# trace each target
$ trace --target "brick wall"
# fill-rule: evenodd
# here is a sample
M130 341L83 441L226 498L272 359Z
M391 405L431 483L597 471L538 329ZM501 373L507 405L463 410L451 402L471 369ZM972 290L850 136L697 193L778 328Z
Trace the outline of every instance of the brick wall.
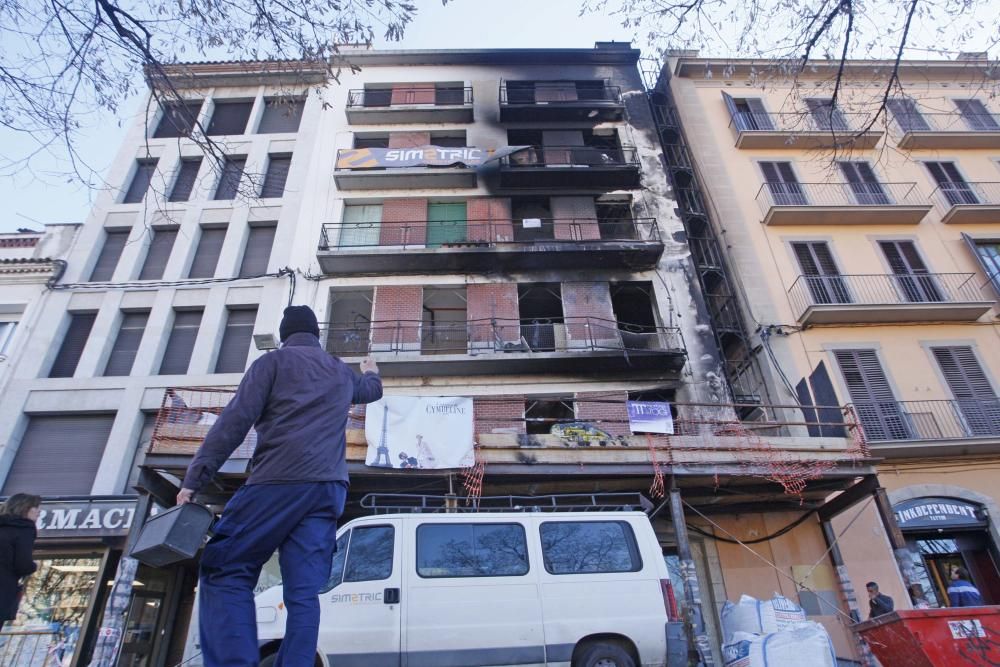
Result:
M394 344L402 344L419 350L419 326L422 316L423 290L422 286L380 286L375 288L372 321L372 344L374 350L385 350Z
M626 405L627 393L612 394L607 392L595 393L582 392L576 394L576 416L579 421L593 423L602 430L613 436L630 435ZM587 399L615 402L587 402Z
M395 84L392 89L391 105L435 104L435 89L433 84L422 83L411 84Z
M382 206L382 222L380 228L380 245L423 245L426 241L426 222L428 215L428 199L395 199L385 201Z
M388 148L408 148L425 146L430 144L430 131L416 132L389 132Z
M489 344L491 349L495 339L490 320L495 319L499 336L501 342L515 342L520 338L518 302L518 291L516 283L489 283L487 284L467 284L466 289L468 320L473 323L471 334L472 342Z
M524 410L525 401L523 396L513 395L505 395L494 397L476 397L473 402L475 423L474 427L475 433L525 433Z
M600 230L596 220L596 210L594 198L583 196L574 196L570 197L551 197L551 208L554 221L554 238L562 240L589 240L600 239Z
M474 198L467 201L467 217L469 221L467 232L468 241L508 242L513 241L513 229L511 213L511 203L509 198Z
M589 341L609 341L617 338L614 323L615 319L611 304L610 290L608 282L564 282L561 286L564 316L567 320L567 339L570 347L588 344ZM589 330L585 320L571 318L591 318Z

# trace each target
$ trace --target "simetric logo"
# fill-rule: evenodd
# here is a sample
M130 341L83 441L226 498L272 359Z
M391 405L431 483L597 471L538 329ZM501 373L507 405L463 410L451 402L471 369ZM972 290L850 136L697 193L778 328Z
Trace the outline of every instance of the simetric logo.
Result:
M334 604L348 604L352 605L369 604L374 604L381 603L383 599L383 594L379 592L377 593L363 593L343 594L331 595L331 602Z

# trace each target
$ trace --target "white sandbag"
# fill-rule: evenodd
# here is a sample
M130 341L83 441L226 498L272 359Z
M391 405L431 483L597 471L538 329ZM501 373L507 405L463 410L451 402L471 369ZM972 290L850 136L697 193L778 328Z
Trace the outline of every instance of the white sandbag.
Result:
M792 625L781 631L762 635L740 632L734 634L733 641L723 646L723 662L725 667L837 667L836 655L830 638L826 630L821 624L810 621L804 621Z
M794 601L776 594L771 600L760 600L744 594L737 603L728 601L724 604L721 614L724 642L728 643L736 632L763 634L776 632L796 623L806 620L806 615L803 609Z

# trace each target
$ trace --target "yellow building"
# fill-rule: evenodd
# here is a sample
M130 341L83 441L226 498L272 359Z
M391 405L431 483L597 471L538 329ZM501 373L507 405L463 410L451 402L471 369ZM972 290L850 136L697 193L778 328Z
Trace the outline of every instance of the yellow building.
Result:
M974 57L952 61L904 61L886 107L881 104L893 63L849 61L832 107L838 62L810 62L794 79L774 63L700 58L686 52L670 58L657 88L665 98L665 158L673 167L678 201L696 221L686 228L737 399L811 406L853 405L873 456L880 458L879 477L914 563L903 579L873 502L861 503L832 522L848 576L862 598L865 582L875 579L902 609L914 605L907 587L932 606L946 606L950 567L966 566L987 603L1000 603L998 544L1000 441L1000 330L997 323L1000 273L1000 106L989 94L985 62ZM771 581L742 581L746 593L769 596ZM730 529L745 540L762 531L737 521ZM742 314L743 332L727 338L734 307Z

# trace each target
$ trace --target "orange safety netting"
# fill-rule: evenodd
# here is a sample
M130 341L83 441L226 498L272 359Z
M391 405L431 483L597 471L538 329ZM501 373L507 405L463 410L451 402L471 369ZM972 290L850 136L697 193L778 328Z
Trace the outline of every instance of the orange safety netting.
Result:
M150 452L163 453L191 453L201 444L211 427L235 393L236 387L185 387L167 389L155 422L150 447ZM256 432L252 429L231 457L244 460L252 457L257 441Z

